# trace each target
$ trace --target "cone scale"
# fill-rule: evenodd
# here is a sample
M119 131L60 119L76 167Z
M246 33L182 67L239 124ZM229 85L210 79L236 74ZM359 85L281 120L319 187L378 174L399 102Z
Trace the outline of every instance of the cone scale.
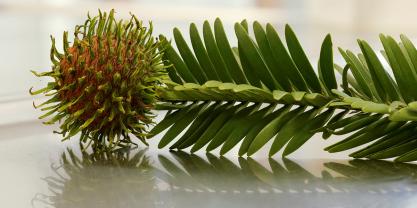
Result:
M59 52L55 46L55 39L51 36L52 44L50 56L53 65L51 71L41 73L31 72L39 77L51 77L54 81L48 83L46 87L36 91L29 90L32 95L43 94L51 98L46 101L34 107L46 112L40 119L49 118L44 124L53 124L59 122L60 128L59 134L63 135L64 141L80 133L80 142L87 144L86 148L90 146L95 150L112 150L129 146L136 143L131 138L132 134L146 144L145 139L147 133L146 128L152 121L153 115L151 111L156 103L156 89L162 84L161 80L165 75L160 53L161 43L152 36L152 23L147 27L132 14L129 21L115 20L113 9L109 14L100 12L98 16L88 18L84 25L76 25L74 33L74 39L71 44L68 40L68 32L63 33L63 53Z

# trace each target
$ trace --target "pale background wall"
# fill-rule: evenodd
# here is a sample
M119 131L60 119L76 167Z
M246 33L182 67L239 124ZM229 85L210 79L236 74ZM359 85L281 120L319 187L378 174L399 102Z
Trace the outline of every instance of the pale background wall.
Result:
M409 0L396 1L382 0L316 0L312 1L300 0L195 0L191 1L183 0L178 1L162 0L120 0L116 1L80 0L0 0L0 138L18 138L30 129L30 134L50 132L50 128L40 125L36 118L41 113L32 109L33 98L28 95L28 88L32 86L40 86L43 82L31 75L29 70L47 70L50 66L49 59L50 35L57 37L57 42L60 43L62 31L67 30L71 31L75 25L83 22L87 12L96 13L99 7L103 10L116 9L119 17L127 17L130 10L144 20L153 20L155 27L155 34L163 33L170 37L173 26L179 27L183 31L187 31L189 22L201 23L206 19L213 21L217 17L221 17L232 41L234 42L233 23L245 18L250 21L255 20L274 23L280 32L285 23L290 23L298 35L307 53L315 63L317 59L321 42L324 36L328 33L332 34L334 45L357 50L356 38L362 38L367 40L376 48L382 48L378 42L378 34L382 32L397 36L401 33L405 33L414 41L417 37L417 26L414 21L417 17L417 1ZM311 141L304 147L304 151L296 152L295 157L345 157L346 153L330 156L321 150L326 143L317 137ZM336 62L343 63L340 57L336 52ZM56 135L57 141L60 136Z

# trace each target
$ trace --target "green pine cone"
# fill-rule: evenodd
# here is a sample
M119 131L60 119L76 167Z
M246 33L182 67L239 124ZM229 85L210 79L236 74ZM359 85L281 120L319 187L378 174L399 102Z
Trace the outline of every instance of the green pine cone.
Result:
M151 111L157 101L156 88L162 84L161 80L166 76L160 53L161 43L152 36L152 24L147 28L132 14L129 21L115 20L113 9L109 14L101 13L97 16L88 18L84 25L75 26L74 39L71 47L68 41L68 33L64 31L63 40L63 53L58 52L55 46L55 41L52 37L51 60L53 64L51 71L42 73L32 72L39 77L51 77L54 81L48 83L45 88L35 91L30 90L31 95L42 94L53 97L35 107L47 112L39 118L52 117L44 124L53 124L59 121L61 131L56 133L62 134L65 140L81 132L80 141L92 146L94 150L112 150L134 144L129 135L134 135L146 144L145 139L147 133L146 128L152 121L153 115Z

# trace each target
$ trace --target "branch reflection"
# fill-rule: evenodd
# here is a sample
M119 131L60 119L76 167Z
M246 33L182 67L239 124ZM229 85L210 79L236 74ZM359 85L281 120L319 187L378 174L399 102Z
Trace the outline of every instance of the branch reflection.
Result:
M269 207L274 206L313 207L403 207L416 202L417 187L415 181L417 170L417 164L402 164L385 161L359 160L322 162L312 161L300 161L311 168L306 168L294 161L287 159L278 160L270 159L266 161L249 158L240 158L235 163L225 157L216 157L210 154L202 157L181 152L173 152L168 155L160 155L156 158L147 157L145 150L138 150L134 152L124 152L109 154L76 154L71 149L62 154L60 167L51 166L56 174L45 179L52 194L37 194L33 200L34 207L80 207L186 207Z

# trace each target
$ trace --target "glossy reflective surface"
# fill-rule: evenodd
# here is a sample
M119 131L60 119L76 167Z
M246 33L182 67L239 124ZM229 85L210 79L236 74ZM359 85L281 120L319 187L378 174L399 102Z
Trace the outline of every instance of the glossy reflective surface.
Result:
M209 155L202 157L181 152L174 152L151 158L145 150L136 150L130 153L109 155L78 155L70 149L61 155L60 163L52 163L53 174L43 179L50 189L50 193L40 193L34 196L33 203L58 207L177 207L185 208L190 207L284 207L289 206L296 207L412 207L417 201L417 190L415 176L417 172L417 166L408 164L397 164L381 161L294 161L286 159L282 160L256 160L249 158L241 158L235 163L226 158ZM311 169L303 166L312 165ZM313 173L319 171L317 175Z
M184 152L158 152L153 149L136 149L118 154L104 155L81 154L76 143L61 143L53 136L47 134L42 137L25 137L18 139L2 140L0 147L0 161L1 165L0 180L0 187L2 207L52 207L61 208L104 207L177 207L181 208L196 207L350 207L414 207L417 202L416 164L397 164L386 161L346 160L295 160L283 159L220 157L209 154L190 155Z

